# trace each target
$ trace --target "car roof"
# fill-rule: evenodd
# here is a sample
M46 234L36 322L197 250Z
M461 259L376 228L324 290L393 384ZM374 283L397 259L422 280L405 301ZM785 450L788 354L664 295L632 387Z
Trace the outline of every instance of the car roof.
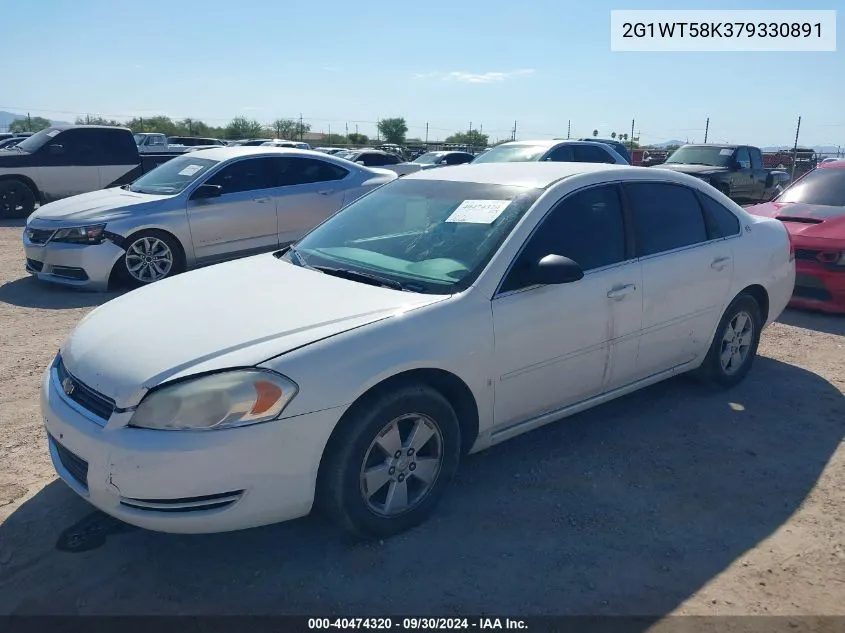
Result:
M493 148L507 146L526 146L545 147L550 149L562 145L589 145L602 144L602 141L584 141L571 139L539 139L537 140L528 140L512 141L500 144Z
M235 158L247 156L274 155L285 155L311 157L319 158L321 160L331 159L331 156L317 151L284 147L262 146L209 146L209 149L203 149L202 157L217 161L223 161Z
M596 172L613 172L626 173L632 170L655 173L653 169L602 163L534 162L506 162L504 163L487 163L450 166L448 169L419 171L403 176L402 180L424 180L469 182L483 184L493 184L539 188L544 188L561 179L575 175ZM676 172L670 172L674 175L667 178L673 178ZM665 174L659 174L662 178Z
M845 169L845 158L841 159L834 161L824 162L819 164L818 168L829 169Z

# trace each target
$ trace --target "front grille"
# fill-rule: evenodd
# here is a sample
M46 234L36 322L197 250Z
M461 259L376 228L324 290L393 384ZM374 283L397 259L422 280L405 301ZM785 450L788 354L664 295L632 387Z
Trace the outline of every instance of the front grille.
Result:
M244 490L235 491L201 496L169 499L149 499L121 498L121 505L137 510L149 512L176 513L184 513L199 512L222 509L232 505L239 500Z
M39 229L27 228L26 231L27 236L31 243L38 244L45 244L51 238L55 231L46 229Z
M26 268L32 270L40 273L43 268L43 262L38 261L27 257L26 262Z
M69 373L65 367L61 357L56 366L59 388L64 392L65 396L89 412L106 422L110 417L116 407L115 402L84 384Z
M795 249L795 255L796 259L803 260L817 261L817 257L822 252L818 250L802 249Z
M55 449L60 461L62 465L77 483L87 490L88 486L87 478L88 474L88 463L84 460L70 451L57 441L50 435L49 440Z

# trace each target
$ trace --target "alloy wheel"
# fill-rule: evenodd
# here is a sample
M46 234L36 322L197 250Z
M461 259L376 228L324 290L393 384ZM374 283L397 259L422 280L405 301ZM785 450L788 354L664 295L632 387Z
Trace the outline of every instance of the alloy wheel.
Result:
M127 250L125 257L127 272L136 280L143 283L150 283L166 277L172 270L174 263L174 254L165 241L153 236L147 236L134 241Z
M751 317L746 311L739 311L730 321L724 331L720 347L720 364L724 373L730 375L736 373L744 364L748 358L750 349L753 341L754 325Z

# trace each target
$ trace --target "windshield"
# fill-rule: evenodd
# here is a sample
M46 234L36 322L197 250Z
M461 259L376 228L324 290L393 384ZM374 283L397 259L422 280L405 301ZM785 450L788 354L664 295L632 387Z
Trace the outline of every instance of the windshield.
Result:
M730 147L694 146L680 148L670 155L665 164L694 164L725 167L730 165L735 149Z
M61 132L61 129L51 128L46 128L21 141L16 147L27 152L32 153L38 150L49 142Z
M451 294L469 286L477 277L518 221L543 190L512 186L432 180L397 180L359 199L312 231L295 246L295 255L287 254L286 259L295 263L297 259L307 266L325 266L375 275L401 283L406 289L433 294Z
M503 145L494 148L477 157L473 162L474 164L483 163L514 162L526 162L539 161L549 148L544 146L524 145Z
M827 206L845 207L845 169L823 168L825 169L816 169L808 173L785 190L775 201L784 203L803 203Z
M417 158L412 162L416 164L434 164L445 154L438 152L430 152L422 155Z
M131 192L159 195L173 195L181 192L219 162L213 160L200 158L193 154L177 157L165 162L133 182L129 189Z

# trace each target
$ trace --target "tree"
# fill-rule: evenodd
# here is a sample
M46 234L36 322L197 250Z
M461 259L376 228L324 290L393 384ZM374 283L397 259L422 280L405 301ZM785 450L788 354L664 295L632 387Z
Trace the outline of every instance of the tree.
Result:
M98 115L94 116L86 115L83 117L77 117L75 120L75 124L80 125L103 125L110 126L121 127L125 124L113 119L106 119Z
M616 139L617 134L614 132L611 133L611 138L614 139Z
M627 141L629 138L629 134L625 133L623 136L625 141Z
M327 134L321 142L327 145L345 145L347 142L347 137L343 135L339 134Z
M232 119L225 129L225 134L227 138L234 139L243 139L260 137L264 131L264 127L257 121L240 116Z
M177 135L180 131L178 126L170 117L163 115L158 115L149 117L136 117L124 124L135 133L141 133L145 132L160 133L170 136Z
M384 138L384 141L388 143L401 144L405 142L405 136L408 131L408 127L403 117L390 118L383 119L378 122L378 130Z
M596 129L594 129L592 133L593 138L594 137L597 137L599 133L600 132Z
M466 145L472 147L487 147L489 139L489 135L481 134L478 130L473 130L468 132L458 132L449 136L445 139L445 143L453 144Z
M9 124L8 131L13 133L22 132L36 132L51 126L51 121L41 117L28 117L24 118L16 119Z
M271 125L271 126L275 133L277 138L282 139L292 140L293 138L298 136L298 129L299 123L297 120L289 119L276 119Z
M349 143L355 145L363 146L369 144L369 139L366 135L357 133L350 133L347 137Z

